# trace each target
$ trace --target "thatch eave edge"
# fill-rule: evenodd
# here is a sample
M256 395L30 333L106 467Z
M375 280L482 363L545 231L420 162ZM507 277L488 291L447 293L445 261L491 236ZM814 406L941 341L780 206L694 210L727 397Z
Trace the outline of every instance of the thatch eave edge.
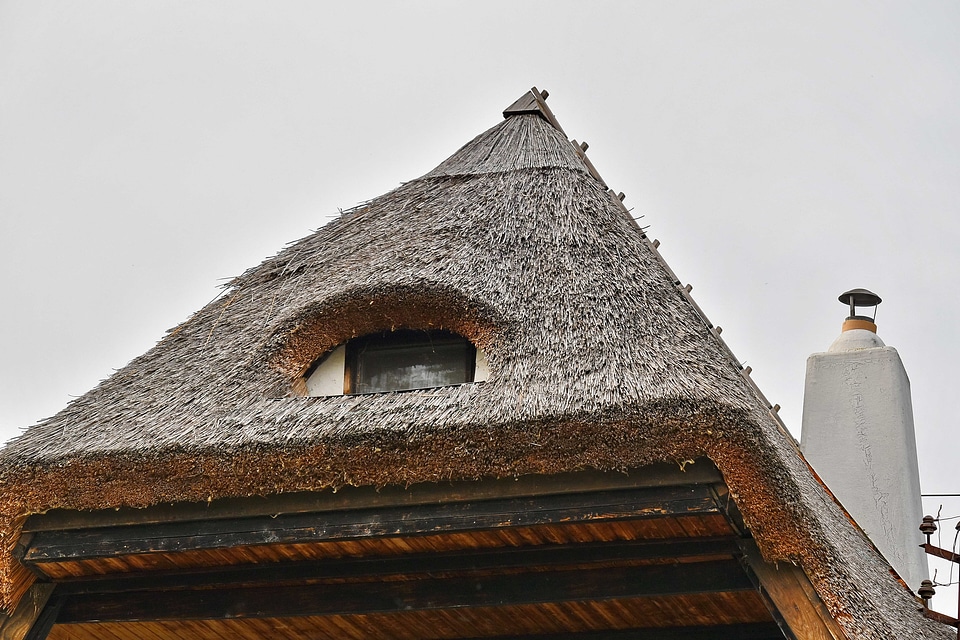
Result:
M838 620L851 615L851 603L835 596L837 584L846 580L828 523L837 514L817 512L818 507L842 512L811 474L791 443L760 413L717 403L661 402L615 416L525 422L506 428L501 425L473 425L433 431L428 437L414 441L399 430L377 430L346 442L329 441L294 447L241 446L227 452L163 451L113 453L0 470L3 486L0 498L0 535L7 551L0 560L3 606L12 607L23 591L24 570L11 555L26 516L56 508L88 510L271 495L295 491L317 491L347 486L382 486L571 472L580 470L623 471L659 462L679 463L705 455L719 468L766 560L801 566ZM811 498L808 479L821 494ZM862 620L849 626L863 631ZM46 496L61 497L55 504Z

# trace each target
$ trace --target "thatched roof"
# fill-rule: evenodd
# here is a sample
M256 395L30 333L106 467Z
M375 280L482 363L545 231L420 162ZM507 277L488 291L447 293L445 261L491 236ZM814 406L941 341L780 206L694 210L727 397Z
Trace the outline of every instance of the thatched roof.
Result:
M942 628L919 615L915 600L811 472L797 448L637 226L559 129L535 92L532 108L512 113L427 174L354 209L235 279L224 294L167 335L159 344L50 419L29 429L0 453L2 528L6 542L2 565L4 603L13 602L22 582L9 552L24 516L54 508L92 509L320 489L345 485L383 485L590 469L622 469L707 455L718 465L767 559L801 564L851 638L947 638ZM401 327L450 329L469 338L486 352L491 370L489 381L420 391L323 398L301 397L302 375L317 357L353 336Z

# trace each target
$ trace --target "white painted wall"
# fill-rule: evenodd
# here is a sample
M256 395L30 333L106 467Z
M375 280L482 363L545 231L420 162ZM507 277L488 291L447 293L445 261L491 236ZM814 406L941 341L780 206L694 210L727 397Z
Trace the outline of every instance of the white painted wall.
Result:
M345 345L341 345L332 351L326 359L322 361L306 380L308 396L329 396L340 395L344 394Z
M477 347L476 352L475 368L474 377L474 382L480 382L488 380L490 372L489 367L485 353Z
M928 575L926 555L919 547L925 540L918 529L922 516L918 462L909 379L896 349L886 346L874 332L862 328L843 332L826 353L815 353L808 358L803 407L801 447L808 461L893 567L914 591Z

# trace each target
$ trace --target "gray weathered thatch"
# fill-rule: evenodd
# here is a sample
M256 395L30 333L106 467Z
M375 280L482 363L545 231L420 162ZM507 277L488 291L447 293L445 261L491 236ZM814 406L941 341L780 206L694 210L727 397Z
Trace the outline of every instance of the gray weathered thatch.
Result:
M949 632L918 614L916 601L806 466L796 447L667 270L646 238L562 133L538 114L514 114L472 141L430 173L350 211L234 280L225 294L171 332L158 345L50 419L26 431L1 453L4 603L10 606L27 582L9 554L24 516L54 508L93 509L359 485L378 485L568 471L587 468L622 469L707 455L718 465L767 559L800 564L851 638L946 638ZM402 327L444 327L467 336L486 352L492 372L487 382L420 391L325 398L301 397L303 373L316 358L354 335Z

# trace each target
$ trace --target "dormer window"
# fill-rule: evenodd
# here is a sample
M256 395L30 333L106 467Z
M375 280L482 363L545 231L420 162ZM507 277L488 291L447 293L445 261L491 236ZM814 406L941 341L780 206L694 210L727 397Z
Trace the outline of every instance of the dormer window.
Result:
M486 359L465 337L446 331L400 330L374 334L353 339L335 349L312 366L305 376L308 395L317 396L372 393L430 388L486 380Z

